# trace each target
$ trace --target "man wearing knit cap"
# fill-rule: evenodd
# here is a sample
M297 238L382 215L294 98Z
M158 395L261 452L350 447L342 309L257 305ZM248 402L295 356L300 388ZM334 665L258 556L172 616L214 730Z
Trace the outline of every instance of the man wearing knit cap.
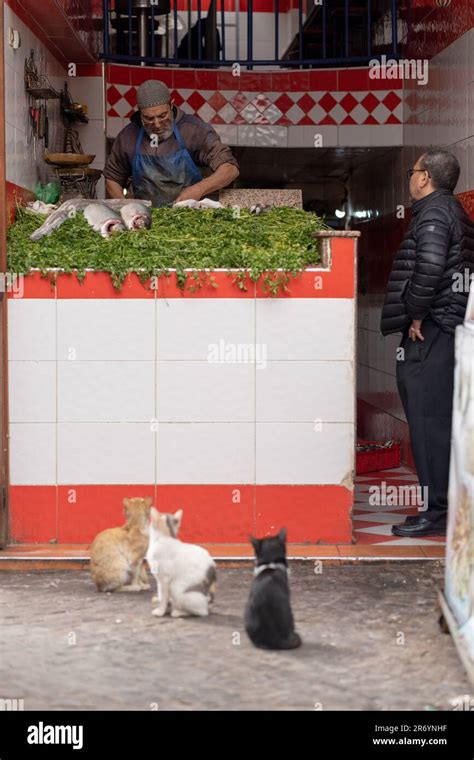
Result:
M133 197L152 201L153 206L170 205L177 201L192 199L199 200L230 184L239 174L238 165L229 147L223 144L215 130L196 116L185 113L174 105L169 89L162 81L148 79L137 88L138 111L134 113L129 124L116 137L104 170L107 195L111 198L121 198L131 179ZM200 166L209 168L211 173L204 178L200 170Z

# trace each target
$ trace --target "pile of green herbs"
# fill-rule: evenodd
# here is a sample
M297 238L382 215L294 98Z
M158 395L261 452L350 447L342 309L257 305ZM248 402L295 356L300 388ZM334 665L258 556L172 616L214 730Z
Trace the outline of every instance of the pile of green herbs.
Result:
M320 262L319 240L311 235L314 231L328 229L321 218L309 212L286 207L279 207L258 215L241 208L238 213L232 208L212 210L174 209L168 208L152 209L152 225L150 229L120 232L105 240L90 227L81 212L66 221L49 235L36 242L29 241L30 234L44 222L45 216L18 208L16 222L11 226L8 236L8 270L17 274L27 274L34 268L53 280L56 275L50 269L58 269L67 273L75 272L81 282L87 269L110 273L114 286L119 289L128 273L135 272L143 282L174 271L179 287L194 290L207 282L216 287L212 274L213 269L235 269L230 274L238 287L245 290L249 278L256 282L263 274L263 286L271 295L286 290L290 277Z

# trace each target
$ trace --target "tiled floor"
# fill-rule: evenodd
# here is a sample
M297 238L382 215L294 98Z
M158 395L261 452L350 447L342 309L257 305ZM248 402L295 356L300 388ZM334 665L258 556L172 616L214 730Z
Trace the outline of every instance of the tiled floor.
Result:
M377 506L369 501L375 497L374 486L380 488L384 482L387 497L395 493L390 487L411 486L418 486L418 478L412 471L405 467L395 469L361 475L356 478L355 494L353 516L353 528L356 545L397 546L405 546L409 547L420 546L445 546L445 537L431 537L414 539L408 538L402 538L392 535L391 528L393 524L404 522L406 516L419 514L417 503L421 493L411 490L409 501L413 506L396 505L390 506ZM402 501L399 495L394 501Z
M290 559L312 560L321 559L335 562L364 560L415 560L438 559L445 557L445 537L437 537L418 539L399 538L391 534L391 525L403 521L408 514L418 514L417 506L379 506L370 503L374 496L373 487L389 489L389 486L415 486L419 483L413 472L405 467L364 475L356 477L354 512L354 543L350 545L334 545L288 544L288 555ZM69 544L20 544L10 546L0 552L0 570L21 569L29 570L49 568L53 565L59 569L88 569L89 545ZM206 544L205 546L215 559L227 563L253 560L253 548L248 544Z

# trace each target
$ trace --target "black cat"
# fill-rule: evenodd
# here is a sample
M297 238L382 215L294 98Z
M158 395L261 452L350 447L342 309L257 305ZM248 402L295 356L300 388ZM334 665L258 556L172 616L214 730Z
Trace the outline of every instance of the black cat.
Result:
M302 642L300 636L295 632L290 600L286 554L286 530L282 529L277 536L260 539L250 538L256 554L255 578L251 588L245 611L245 626L247 634L255 646L265 649L290 649L299 647Z

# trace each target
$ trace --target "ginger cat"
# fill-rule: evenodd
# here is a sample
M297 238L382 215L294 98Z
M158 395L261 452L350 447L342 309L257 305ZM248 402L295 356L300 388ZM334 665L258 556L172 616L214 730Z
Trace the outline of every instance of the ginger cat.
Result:
M151 496L144 498L124 498L123 502L126 521L125 525L104 530L97 535L90 548L90 568L92 580L96 583L98 591L112 591L131 592L149 589L148 576L143 562L148 547L149 539L150 509L153 500Z

